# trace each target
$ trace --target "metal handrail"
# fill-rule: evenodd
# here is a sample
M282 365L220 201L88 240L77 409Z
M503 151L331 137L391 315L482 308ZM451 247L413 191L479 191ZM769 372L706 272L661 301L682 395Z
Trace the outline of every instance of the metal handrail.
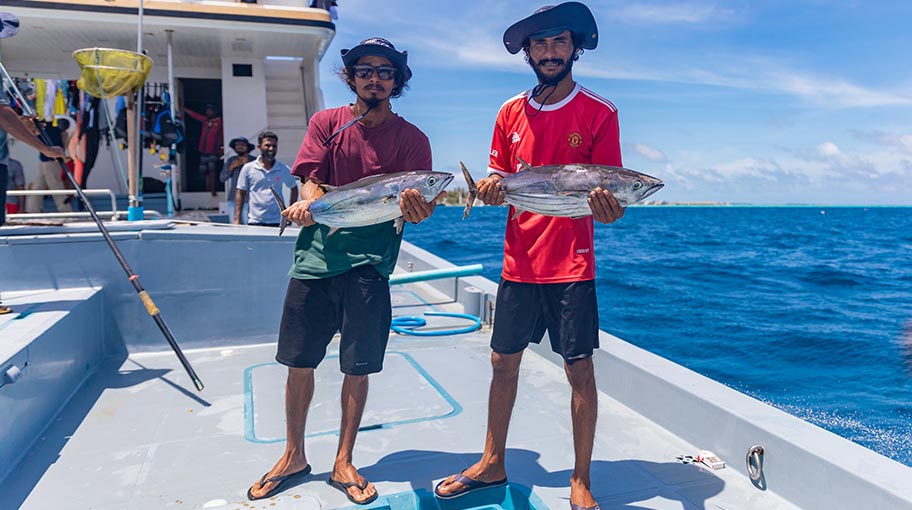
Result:
M6 215L10 219L34 219L60 217L87 217L91 215L87 212L48 212L46 213L19 213ZM59 190L7 190L7 196L34 196L57 195L78 195L75 189L61 189ZM112 216L113 219L117 219L118 213L115 193L109 189L84 189L83 193L87 195L108 195L111 200L111 211L99 211L98 215Z

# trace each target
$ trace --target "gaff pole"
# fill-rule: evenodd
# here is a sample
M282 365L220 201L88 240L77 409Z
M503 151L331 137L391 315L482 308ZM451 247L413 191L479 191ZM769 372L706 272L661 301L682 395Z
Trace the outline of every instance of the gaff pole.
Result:
M56 159L62 170L75 190L81 202L88 212L99 229L109 247L120 264L149 314L154 320L193 382L198 391L202 391L204 386L183 353L161 315L159 310L148 293L139 282L139 277L132 270L85 194L74 177L61 159ZM20 107L25 115L32 118L41 138L42 142L49 146L53 144L31 107L0 62L0 71L5 82L9 84L11 90L15 95Z

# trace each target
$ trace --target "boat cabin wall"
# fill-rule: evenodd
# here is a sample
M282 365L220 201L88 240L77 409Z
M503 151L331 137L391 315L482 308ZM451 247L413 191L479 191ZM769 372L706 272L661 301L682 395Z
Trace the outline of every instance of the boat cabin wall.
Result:
M205 102L216 104L223 118L225 153L227 157L234 153L226 146L231 139L242 135L256 145L257 134L270 127L267 116L265 63L263 59L226 57L215 61L210 67L175 68L177 92L171 96L181 101L181 80L209 80L216 89L198 101L199 105L186 104L203 114ZM120 195L127 194L125 178L127 164L126 151L121 149L120 140L111 147L103 139L99 145L98 159L89 176L87 187L95 189L109 189ZM79 70L74 61L33 61L25 62L12 59L4 64L12 76L60 80L76 80L79 76ZM183 165L180 178L183 192L205 191L204 179L197 175L198 156L190 157L190 152L197 152L196 140L188 140L180 152ZM10 156L23 164L26 182L31 182L38 174L38 151L12 138L10 145ZM143 176L164 182L167 177L160 171L164 161L161 153L145 149L141 151ZM214 200L207 197L189 197L184 207L218 209L218 202L226 200L220 186L220 196ZM167 84L167 66L157 65L150 74L146 84ZM250 66L250 76L234 76L235 66ZM184 135L188 131L187 127L199 132L199 124L194 120L185 117ZM115 97L108 100L108 109L112 122L116 116ZM282 140L296 150L300 140ZM75 119L71 118L69 133L75 132ZM122 168L123 175L118 175L118 168Z

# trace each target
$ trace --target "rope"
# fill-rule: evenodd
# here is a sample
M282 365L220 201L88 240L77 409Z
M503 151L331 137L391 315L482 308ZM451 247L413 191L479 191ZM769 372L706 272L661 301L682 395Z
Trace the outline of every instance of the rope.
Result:
M442 312L424 312L424 316L436 316L457 318L470 320L474 323L466 327L444 330L422 331L417 331L417 329L426 325L427 321L423 318L412 316L404 316L393 318L391 325L391 329L395 332L401 334L417 336L444 336L467 333L473 332L481 328L481 322L478 316L469 314Z

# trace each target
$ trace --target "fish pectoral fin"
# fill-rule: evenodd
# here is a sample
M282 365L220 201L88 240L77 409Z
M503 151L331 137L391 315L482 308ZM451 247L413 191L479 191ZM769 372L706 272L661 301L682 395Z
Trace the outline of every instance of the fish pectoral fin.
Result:
M521 171L523 171L531 169L532 167L529 163L522 159L521 157L517 156L518 161L520 162L522 166Z
M341 228L338 227L332 227L327 234L325 238L327 239L335 233Z
M524 209L514 206L514 212L510 219L511 220L517 220L520 215L524 212L527 212Z
M394 220L394 228L396 232L397 235L401 234L403 230L404 224L404 218L400 216Z
M383 203L386 204L391 203L389 202L394 201L398 200L398 195L389 195L383 198Z

